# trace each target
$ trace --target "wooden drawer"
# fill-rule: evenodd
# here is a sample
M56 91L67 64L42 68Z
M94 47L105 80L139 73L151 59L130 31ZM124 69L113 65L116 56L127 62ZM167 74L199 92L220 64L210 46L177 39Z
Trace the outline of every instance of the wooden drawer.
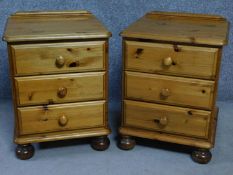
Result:
M23 77L16 77L15 79L16 91L18 95L18 105L27 105L48 104L68 102L82 101L95 100L100 100L105 98L105 80L106 76L104 72L95 72L93 73L85 73L69 74L51 75Z
M210 79L214 79L216 75L216 70L218 54L218 48L212 48L202 47L188 46L180 45L176 46L169 44L164 44L130 41L126 41L125 44L126 51L125 56L125 69L128 70L144 72L166 74L179 75L183 76Z
M65 72L79 72L99 70L105 70L105 41L92 41L90 42L77 42L63 43L41 44L35 44L13 45L12 44L11 49L15 75L30 75L47 74Z
M62 131L80 129L98 127L104 126L105 110L105 101L96 101L94 102L72 103L68 104L56 105L41 106L31 107L23 107L17 109L19 122L19 129L21 135L41 133L51 132L56 131Z
M202 80L185 78L168 76L133 72L125 72L125 97L129 99L141 100L143 101L164 103L168 104L185 106L189 106L211 110L213 103L214 81Z
M195 137L208 138L209 122L210 122L211 112L207 111L191 109L187 108L176 107L156 104L132 101L125 100L124 103L124 125L131 127L146 129L156 131L160 131L175 134L191 136Z

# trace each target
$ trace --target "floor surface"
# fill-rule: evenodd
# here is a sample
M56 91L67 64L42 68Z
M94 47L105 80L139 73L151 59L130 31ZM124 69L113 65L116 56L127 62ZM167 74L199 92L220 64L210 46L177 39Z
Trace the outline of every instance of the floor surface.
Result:
M0 173L2 175L15 175L19 174L28 175L71 175L75 174L84 175L96 174L105 175L190 175L230 175L233 171L233 141L232 137L233 133L233 102L218 102L220 109L218 122L216 143L215 147L212 151L213 157L211 162L206 165L201 165L193 162L190 157L189 150L178 145L168 144L147 140L138 140L136 147L130 151L123 151L117 148L116 143L116 133L120 117L119 105L113 103L110 106L110 124L113 132L110 136L111 142L109 149L103 152L94 151L89 145L87 141L82 139L56 142L52 142L41 144L35 144L36 150L34 157L29 160L23 161L16 158L14 152L15 146L12 141L13 139L13 112L10 100L0 100Z

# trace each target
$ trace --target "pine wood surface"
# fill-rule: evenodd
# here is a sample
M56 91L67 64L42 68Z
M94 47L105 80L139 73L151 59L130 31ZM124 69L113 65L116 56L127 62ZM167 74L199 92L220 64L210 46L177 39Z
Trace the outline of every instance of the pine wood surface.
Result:
M29 105L48 104L59 103L80 101L97 100L101 100L105 98L105 72L92 72L90 73L63 74L59 75L49 75L37 76L19 77L15 78L16 89L18 96L18 105L22 106ZM61 88L65 88L66 90L65 96L60 98L58 94Z
M120 34L124 37L146 39L150 39L162 41L168 41L185 43L198 44L203 44L217 46L222 46L227 44L228 33L228 29L229 25L225 18L220 16L208 15L197 14L183 13L178 13L168 12L164 13L160 12L152 12L147 14L131 25Z
M12 57L14 64L14 74L17 76L33 75L48 74L76 72L81 72L94 71L105 70L105 41L88 41L84 42L79 42L59 43L33 44L11 45Z
M125 112L124 115L125 120L124 123L125 126L133 127L163 132L190 136L202 138L208 138L209 124L210 118L212 113L208 111L198 110L187 108L183 108L171 106L163 105L148 103L140 102L125 100L124 103Z
M122 88L123 92L122 101L122 122L119 131L122 136L122 146L124 146L123 139L132 136L145 138L186 145L201 148L210 149L214 147L218 110L216 106L216 101L222 52L222 48L228 41L228 29L229 25L227 20L221 16L213 15L182 13L168 12L150 12L125 29L121 34L123 38L123 59Z
M94 102L72 103L68 104L54 105L43 106L29 107L18 108L18 114L20 123L19 124L20 135L35 134L42 133L46 133L56 131L65 131L78 129L82 129L100 127L104 127L105 111L105 101L96 101Z
M16 144L28 144L33 143L77 138L90 137L107 136L111 131L108 124L108 39L112 35L93 14L87 11L48 11L40 12L35 11L33 12L18 12L10 16L7 22L3 39L7 41L12 85L12 89L15 119L15 136L14 140Z
M111 36L111 34L94 15L87 11L60 11L62 12L56 11L58 12L22 12L16 13L10 16L7 23L5 33L3 37L7 42L28 41L58 40L65 39L80 39L107 38Z
M216 79L216 64L218 56L218 49L216 48L190 46L159 43L147 42L127 41L123 44L125 44L126 49L125 62L125 68L126 70L143 72L173 75L188 77L200 78L209 79ZM137 54L137 51L141 49L141 53Z
M210 110L212 109L213 101L214 81L201 80L197 79L192 79L180 77L176 77L161 75L133 72L125 71L125 99L131 99L152 102L158 102L164 104L176 105L185 106L190 106L198 108Z

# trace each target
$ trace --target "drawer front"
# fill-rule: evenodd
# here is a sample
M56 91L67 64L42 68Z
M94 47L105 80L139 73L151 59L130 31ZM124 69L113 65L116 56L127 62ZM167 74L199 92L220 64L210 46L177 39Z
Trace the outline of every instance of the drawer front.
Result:
M95 100L100 100L105 98L105 76L106 76L104 72L96 72L94 73L89 73L67 74L43 76L20 77L16 77L15 80L16 90L18 98L18 105L27 105L48 104L68 102L82 101Z
M126 41L125 44L126 49L125 58L125 66L126 70L130 70L144 72L154 73L169 74L185 76L189 77L193 77L209 79L214 79L216 74L216 70L218 54L218 49L216 48L199 47L189 46L180 45L176 46L169 44L148 43L142 42L130 41Z
M206 109L211 109L213 104L214 81L201 80L177 77L173 77L161 75L156 75L143 73L129 72L125 72L125 94L126 98L145 101L152 102L156 102L170 104L174 105L189 106Z
M14 64L14 70L16 75L32 75L47 74L63 72L79 72L99 70L105 70L105 41L92 41L90 42L72 42L68 43L36 44L14 45L11 46L12 55Z
M135 127L155 131L160 131L170 133L197 137L208 138L209 122L210 122L211 112L207 111L197 110L186 108L177 107L155 104L141 102L131 101L126 100L124 103L124 125L131 127Z
M30 134L42 133L58 131L62 131L80 129L98 127L104 126L105 105L105 101L98 101L96 102L88 102L68 104L56 105L41 106L31 107L26 107L18 108L19 129L21 135Z

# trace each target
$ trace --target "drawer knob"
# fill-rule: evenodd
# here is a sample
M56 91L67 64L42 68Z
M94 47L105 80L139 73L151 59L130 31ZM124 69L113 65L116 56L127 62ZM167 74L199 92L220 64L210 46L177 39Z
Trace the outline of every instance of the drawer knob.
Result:
M171 94L170 90L167 88L163 88L160 93L160 94L162 98L166 98L170 96Z
M67 88L65 87L59 87L57 92L57 96L60 98L64 98L67 94Z
M58 122L60 126L66 126L68 122L68 118L64 115L63 115L59 117L59 121Z
M164 127L168 124L168 120L167 117L163 116L163 117L158 118L160 119L155 119L154 121L159 124L159 125Z
M55 63L58 68L59 68L63 67L65 63L65 59L61 56L60 56L56 58L56 62Z
M171 66L173 63L173 61L171 57L166 57L168 58L164 58L163 61L163 65L166 66Z

